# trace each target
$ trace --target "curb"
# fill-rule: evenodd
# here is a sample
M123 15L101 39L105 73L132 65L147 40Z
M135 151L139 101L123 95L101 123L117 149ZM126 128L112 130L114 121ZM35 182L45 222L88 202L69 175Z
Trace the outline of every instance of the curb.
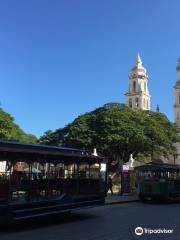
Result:
M138 199L136 200L128 200L120 201L112 202L108 202L106 203L105 201L105 205L110 205L121 204L128 203L141 201Z

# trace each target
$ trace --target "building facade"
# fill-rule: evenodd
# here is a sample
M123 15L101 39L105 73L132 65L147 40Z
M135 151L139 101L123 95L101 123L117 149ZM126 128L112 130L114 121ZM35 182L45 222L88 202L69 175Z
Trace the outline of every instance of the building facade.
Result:
M151 99L148 89L148 77L146 69L143 67L142 62L142 61L139 55L138 55L135 62L135 66L131 69L131 72L128 79L128 92L125 94L126 98L126 102L127 106L133 109L139 109L146 110L150 110L150 97Z
M180 58L178 61L178 64L176 68L177 75L176 80L175 87L174 85L175 92L175 96L174 113L174 122L178 133L180 136ZM163 157L161 157L162 160L167 163L174 164L180 164L180 142L177 142L173 145L176 147L177 151L177 155L175 156L169 156L169 158L168 159Z

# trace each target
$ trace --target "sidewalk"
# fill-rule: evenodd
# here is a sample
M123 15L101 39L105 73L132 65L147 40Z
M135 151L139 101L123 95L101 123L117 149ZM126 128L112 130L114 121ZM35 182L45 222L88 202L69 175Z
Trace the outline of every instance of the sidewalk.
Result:
M105 204L109 205L114 204L119 204L124 203L135 202L139 201L138 196L136 195L120 195L117 193L115 193L115 194L111 196L110 194L107 194L106 201L105 199Z

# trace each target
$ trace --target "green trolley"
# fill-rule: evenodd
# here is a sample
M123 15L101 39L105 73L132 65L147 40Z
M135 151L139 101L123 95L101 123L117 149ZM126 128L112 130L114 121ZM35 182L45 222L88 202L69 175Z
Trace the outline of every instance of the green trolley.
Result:
M168 201L179 200L180 198L180 166L176 165L155 163L150 163L145 165L139 166L135 168L136 178L136 182L137 192L139 197L143 202L147 201L151 201L154 200L162 202L163 201Z

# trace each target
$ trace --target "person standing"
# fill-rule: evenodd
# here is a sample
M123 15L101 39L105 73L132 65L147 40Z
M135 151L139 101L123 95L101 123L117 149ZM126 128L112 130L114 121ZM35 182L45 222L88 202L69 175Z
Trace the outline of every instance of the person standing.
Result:
M110 189L111 192L111 195L113 195L112 183L112 179L111 175L109 175L108 180L108 184L107 193Z

